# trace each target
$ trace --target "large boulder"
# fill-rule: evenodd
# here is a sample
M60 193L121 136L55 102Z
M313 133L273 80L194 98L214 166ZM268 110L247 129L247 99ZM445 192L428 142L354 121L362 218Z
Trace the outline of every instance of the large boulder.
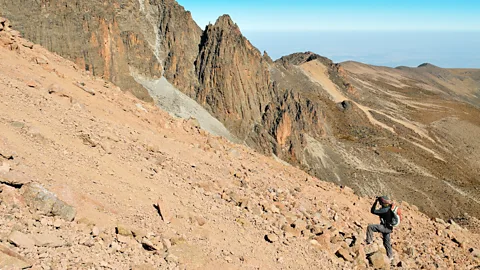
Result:
M28 206L45 215L53 216L57 216L67 221L73 221L76 215L76 211L74 207L69 205L61 200L53 193L44 188L43 186L37 183L28 183L30 184L23 185L21 189L23 192L24 199Z

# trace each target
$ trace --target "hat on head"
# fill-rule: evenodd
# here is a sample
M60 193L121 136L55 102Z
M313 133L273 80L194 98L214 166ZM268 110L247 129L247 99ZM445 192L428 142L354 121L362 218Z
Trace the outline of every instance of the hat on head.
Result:
M391 204L391 202L388 196L384 195L386 196L381 196L380 199L380 203L383 204Z

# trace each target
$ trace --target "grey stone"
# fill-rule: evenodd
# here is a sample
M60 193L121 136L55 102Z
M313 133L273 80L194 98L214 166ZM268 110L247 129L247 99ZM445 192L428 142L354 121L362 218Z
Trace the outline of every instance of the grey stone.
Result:
M22 186L23 195L27 204L28 205L35 210L40 212L43 214L53 216L57 216L67 221L73 221L75 217L76 213L75 208L58 199L56 195L46 189L38 183L30 183Z

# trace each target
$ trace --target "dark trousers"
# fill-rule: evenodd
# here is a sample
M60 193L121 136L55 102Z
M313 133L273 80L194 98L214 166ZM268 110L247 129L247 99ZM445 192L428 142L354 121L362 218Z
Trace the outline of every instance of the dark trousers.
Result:
M393 258L393 250L391 245L391 241L390 234L392 233L392 229L388 228L385 226L381 224L370 224L369 226L368 224L366 239L367 243L371 243L373 240L373 233L376 232L382 233L383 237L383 244L386 250L387 255L390 259Z

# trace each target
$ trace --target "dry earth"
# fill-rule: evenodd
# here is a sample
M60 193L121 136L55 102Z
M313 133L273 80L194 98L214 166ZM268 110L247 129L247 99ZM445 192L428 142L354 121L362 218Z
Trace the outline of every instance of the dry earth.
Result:
M2 22L4 30L0 32L0 196L0 269L189 269L364 269L368 267L388 269L378 235L375 244L366 247L362 245L367 224L379 221L369 213L372 198L357 197L351 189L320 181L297 169L256 153L247 147L233 144L199 129L196 121L175 119L151 104L142 102L111 84L79 70L73 63L19 37ZM404 222L393 234L396 269L471 269L480 267L480 237L452 222L430 219L413 205L403 202ZM31 193L37 183L59 196L46 196L47 192ZM48 211L42 208L49 203Z

